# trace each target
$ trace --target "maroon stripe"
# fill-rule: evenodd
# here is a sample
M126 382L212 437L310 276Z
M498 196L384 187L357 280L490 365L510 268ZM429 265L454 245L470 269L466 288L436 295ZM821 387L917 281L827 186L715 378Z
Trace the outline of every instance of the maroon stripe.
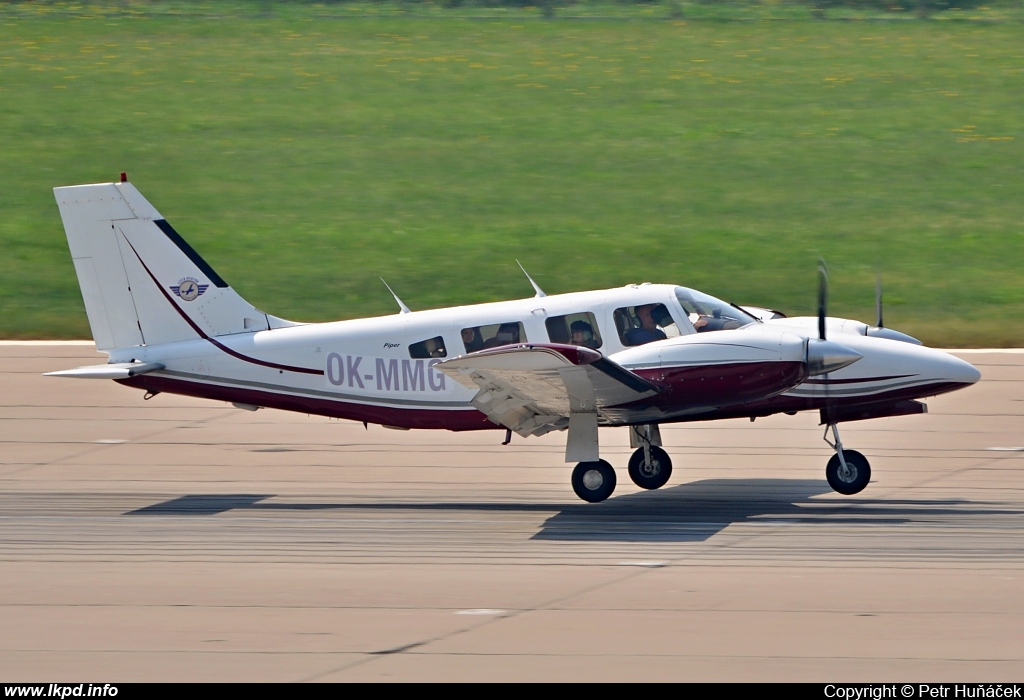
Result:
M887 403L894 403L934 396L964 388L971 384L955 382L938 382L926 385L900 388L875 394L850 397L800 397L781 395L764 400L736 406L727 406L701 414L671 418L663 422L681 422L714 420L730 418L763 417L780 413L793 413L830 407L851 410L859 406L876 406Z
M697 408L722 407L764 400L801 384L807 377L806 363L794 361L767 361L698 366L673 366L637 369L633 372L648 382L665 389L658 395L616 408L656 406L667 414Z
M863 378L837 379L810 379L806 380L805 384L830 384L834 385L839 384L850 384L897 379L918 376L916 375L894 375L890 376L882 376Z
M224 352L243 361L258 365L276 369L323 376L326 371L286 365L261 360L244 355L228 347L207 335L173 300L149 269L128 239L124 237L139 261L156 286L171 306L190 326L202 339L206 340Z
M231 349L214 339L206 336L205 339L223 351L232 356L250 363L276 369L301 373L324 376L325 371L314 369L280 364L249 357Z
M124 385L152 392L163 392L228 402L236 402L296 412L412 429L444 429L456 431L498 429L502 427L492 422L482 413L472 408L452 410L421 408L400 408L277 393L262 390L224 386L151 375L139 375L131 378L114 380Z
M130 378L114 380L121 384L153 392L164 392L220 401L245 403L283 410L406 428L462 431L501 428L476 409L448 410L421 408L406 409L292 395L245 388L229 387L151 375L138 375ZM830 407L849 411L859 406L873 407L945 393L970 386L962 383L945 382L912 389L902 389L871 396L846 399L835 398L828 401L821 399L778 396L765 400L730 406L702 413L679 416L666 415L659 423L694 422L732 418L763 417L784 412L796 412Z

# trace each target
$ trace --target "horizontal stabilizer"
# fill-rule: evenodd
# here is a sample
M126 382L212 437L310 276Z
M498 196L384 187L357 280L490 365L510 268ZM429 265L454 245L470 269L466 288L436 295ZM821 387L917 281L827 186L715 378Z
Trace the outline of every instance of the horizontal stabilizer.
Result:
M45 376L52 376L91 379L124 379L164 369L165 365L158 363L150 363L135 362L131 363L114 363L83 367L46 373Z

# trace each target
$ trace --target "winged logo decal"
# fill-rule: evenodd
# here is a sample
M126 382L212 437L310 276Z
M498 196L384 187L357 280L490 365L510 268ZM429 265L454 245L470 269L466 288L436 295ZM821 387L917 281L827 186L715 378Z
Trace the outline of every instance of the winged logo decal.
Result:
M196 279L192 277L186 277L181 279L177 285L170 286L171 291L178 297L185 301L192 301L205 293L210 285L202 284Z

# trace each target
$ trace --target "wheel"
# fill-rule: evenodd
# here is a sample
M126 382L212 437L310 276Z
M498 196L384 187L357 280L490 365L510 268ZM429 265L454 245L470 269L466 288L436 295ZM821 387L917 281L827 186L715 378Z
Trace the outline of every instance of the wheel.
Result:
M869 462L861 453L853 450L844 450L843 454L847 465L851 473L846 477L841 476L841 464L838 454L833 455L826 466L826 478L832 489L841 494L850 495L858 493L864 489L870 481L871 473Z
M614 491L616 484L616 475L612 466L604 460L581 462L574 468L571 481L575 493L582 499L588 502L595 503L607 499Z
M634 451L628 463L628 473L633 482L638 486L645 489L656 489L662 487L670 478L672 471L672 463L667 453L659 447L653 445L649 447L651 460L649 464L645 463L644 456L644 451L642 447Z

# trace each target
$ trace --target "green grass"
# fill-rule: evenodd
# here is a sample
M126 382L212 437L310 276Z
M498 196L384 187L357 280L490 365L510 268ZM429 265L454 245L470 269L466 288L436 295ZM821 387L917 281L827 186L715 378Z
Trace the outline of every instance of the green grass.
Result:
M540 19L536 10L507 11L497 19L472 19L482 8L451 12L424 5L424 17L404 17L396 6L263 4L269 11L234 18L209 14L207 5L84 4L81 8L33 3L11 6L0 17L0 337L90 337L51 187L114 180L121 169L239 293L268 312L298 320L318 321L391 313L395 304L377 277L382 275L413 309L528 296L532 292L513 261L518 258L548 293L649 281L681 283L735 301L812 314L817 257L827 258L832 278L830 314L873 320L875 269L884 271L887 324L942 346L1024 345L1024 26L1018 22L767 22ZM167 10L177 8L202 10L180 18Z

